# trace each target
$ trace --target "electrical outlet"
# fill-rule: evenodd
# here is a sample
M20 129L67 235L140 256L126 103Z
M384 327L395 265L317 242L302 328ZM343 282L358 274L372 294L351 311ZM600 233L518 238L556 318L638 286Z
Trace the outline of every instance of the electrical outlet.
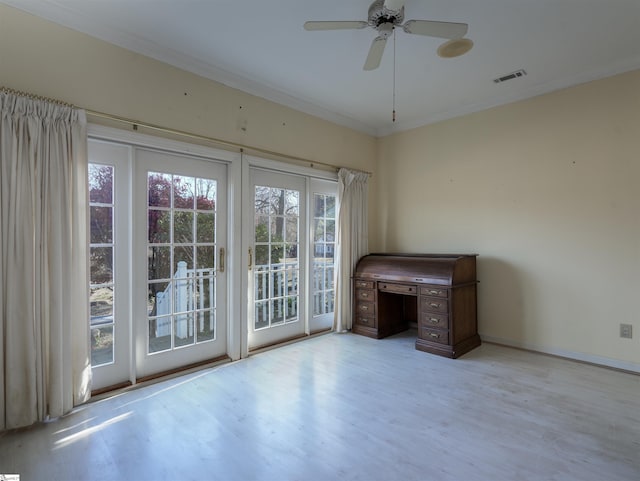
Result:
M620 337L623 338L627 338L631 339L632 337L632 325L630 324L620 324Z

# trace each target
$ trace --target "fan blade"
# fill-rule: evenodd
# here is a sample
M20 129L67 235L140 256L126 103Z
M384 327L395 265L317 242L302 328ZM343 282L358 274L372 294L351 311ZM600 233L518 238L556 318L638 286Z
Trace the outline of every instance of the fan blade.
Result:
M405 1L403 0L385 0L384 3L384 7L389 10L394 12L397 11L401 10L404 5Z
M379 36L374 39L372 43L366 60L363 68L367 71L376 69L380 64L385 47L387 39Z
M464 37L468 30L468 24L464 23L457 23L433 21L421 20L409 20L402 27L404 31L408 33L449 39L455 39Z
M322 30L329 30L352 29L361 29L367 27L369 23L362 21L307 21L304 25L304 29L309 31Z

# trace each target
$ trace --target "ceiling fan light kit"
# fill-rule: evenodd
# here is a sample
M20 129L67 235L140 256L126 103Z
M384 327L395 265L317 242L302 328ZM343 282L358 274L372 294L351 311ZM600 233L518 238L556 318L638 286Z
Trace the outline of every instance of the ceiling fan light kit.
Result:
M437 50L438 55L443 58L454 58L462 55L468 52L473 47L473 43L470 39L466 38L462 38L458 39L454 39L447 41L439 46Z
M388 37L393 33L395 27L401 27L405 33L448 39L438 50L438 55L444 58L450 58L462 55L470 50L473 45L471 40L463 38L468 30L468 25L464 23L447 22L424 20L409 20L403 24L404 18L404 0L374 0L368 10L368 21L309 21L304 24L304 28L309 31L326 30L357 29L368 27L374 28L378 32L378 36L373 40L363 68L367 70L375 70L380 64Z

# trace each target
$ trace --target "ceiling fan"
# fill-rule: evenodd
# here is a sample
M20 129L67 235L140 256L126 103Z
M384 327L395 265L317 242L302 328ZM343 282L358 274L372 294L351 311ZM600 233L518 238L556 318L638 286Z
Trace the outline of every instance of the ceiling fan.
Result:
M368 21L307 21L304 25L305 30L311 31L322 30L359 29L371 27L378 31L378 35L373 41L364 65L364 70L372 70L377 68L380 64L385 47L387 39L393 32L396 26L401 27L407 33L447 39L449 40L438 48L438 54L442 57L449 58L459 56L469 51L474 43L469 39L463 38L468 29L468 24L425 20L409 20L403 24L404 18L404 0L374 0L368 9Z

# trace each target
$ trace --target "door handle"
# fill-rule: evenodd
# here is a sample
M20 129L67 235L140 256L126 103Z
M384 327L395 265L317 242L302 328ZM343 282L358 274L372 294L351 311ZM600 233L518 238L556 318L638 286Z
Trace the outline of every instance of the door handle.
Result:
M248 253L248 269L251 270L252 268L252 248L249 248Z
M219 253L219 272L223 273L225 269L225 248L221 246Z

